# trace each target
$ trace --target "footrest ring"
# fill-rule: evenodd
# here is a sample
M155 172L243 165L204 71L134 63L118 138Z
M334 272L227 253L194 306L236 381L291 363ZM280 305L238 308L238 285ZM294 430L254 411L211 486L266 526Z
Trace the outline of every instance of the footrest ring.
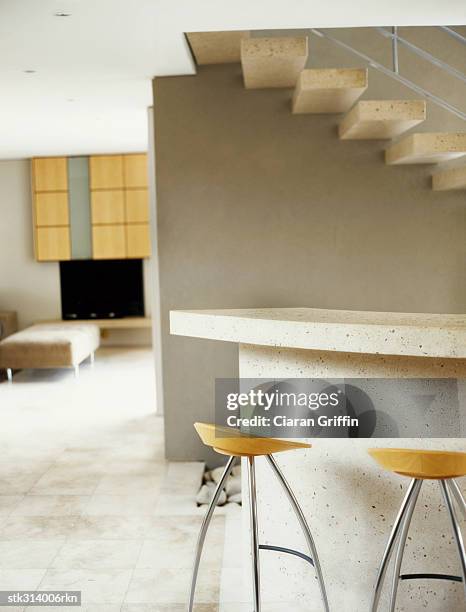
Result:
M400 580L426 579L446 580L450 581L459 582L463 582L462 577L444 574L434 574L427 573L423 574L406 574L400 575Z
M289 554L296 556L308 562L314 567L314 563L313 559L309 556L305 554L295 550L283 547L276 546L270 545L259 545L259 550L267 550Z

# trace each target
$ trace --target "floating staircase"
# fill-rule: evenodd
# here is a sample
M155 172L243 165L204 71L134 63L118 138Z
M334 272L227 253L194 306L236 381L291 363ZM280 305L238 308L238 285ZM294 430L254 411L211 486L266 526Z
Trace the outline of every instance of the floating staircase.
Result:
M292 110L293 114L310 113L342 113L348 111L368 87L368 69L307 69L300 72L292 102Z
M341 122L339 126L339 139L353 140L378 139L391 139L397 137L424 121L426 117L426 102L422 100L364 100L357 103Z
M461 166L459 167L449 168L441 171L433 175L432 180L432 186L435 191L466 189L466 166Z
M241 58L240 48L242 40L250 37L250 31L222 31L218 32L192 32L185 34L198 65L220 64L227 63L235 63L240 62Z
M462 156L466 154L466 133L416 133L408 136L388 148L385 153L385 159L387 164L429 164L445 162Z
M426 100L358 100L368 89L368 70L364 68L340 68L306 69L308 54L308 38L304 36L276 37L251 37L249 30L234 32L222 32L188 33L187 37L198 64L241 62L245 89L277 88L294 88L291 103L292 114L320 113L347 113L339 123L338 130L340 140L380 140L397 138L426 120ZM408 164L437 164L466 155L466 133L413 133L390 145L384 153L387 165ZM466 189L466 166L441 170L433 175L432 188L437 191L452 189Z
M246 89L269 88L287 88L294 87L301 72L305 67L308 56L308 37L276 37L274 38L246 38L241 40L241 60L243 71L244 82Z

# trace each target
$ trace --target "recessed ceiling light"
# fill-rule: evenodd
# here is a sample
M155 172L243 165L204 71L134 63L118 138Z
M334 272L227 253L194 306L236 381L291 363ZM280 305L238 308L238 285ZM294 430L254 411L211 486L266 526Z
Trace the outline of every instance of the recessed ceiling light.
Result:
M68 97L67 102L73 102L76 100L73 98L69 98Z
M56 12L54 15L54 16L59 17L68 17L72 15L70 13L62 12Z
M31 69L27 69L23 71L24 73L28 74L32 74L36 73L36 70Z

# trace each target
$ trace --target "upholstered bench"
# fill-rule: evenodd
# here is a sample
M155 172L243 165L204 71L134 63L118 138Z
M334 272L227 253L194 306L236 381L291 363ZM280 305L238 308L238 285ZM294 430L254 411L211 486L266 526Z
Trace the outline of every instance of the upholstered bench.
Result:
M7 370L8 379L12 381L12 370L17 369L56 368L74 368L77 377L79 374L79 364L89 357L93 360L95 350L100 346L100 331L97 325L89 323L75 324L64 324L37 324L9 336L0 342L0 368Z

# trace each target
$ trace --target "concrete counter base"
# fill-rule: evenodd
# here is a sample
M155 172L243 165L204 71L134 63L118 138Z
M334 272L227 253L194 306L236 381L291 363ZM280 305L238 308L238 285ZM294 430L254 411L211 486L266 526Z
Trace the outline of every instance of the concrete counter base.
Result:
M364 612L369 610L374 582L388 536L410 479L382 471L367 453L367 448L375 446L409 447L466 450L463 438L393 439L311 439L314 447L308 450L279 454L277 459L303 507L317 544L327 586L331 610L342 612ZM454 359L334 353L240 344L240 374L241 378L346 377L437 378L466 378L466 359ZM446 573L460 575L459 559L438 484L429 481L424 484L412 524L402 573ZM321 610L318 588L312 569L299 559L265 551L261 553L263 602L281 602L283 610ZM278 483L263 459L257 460L260 535L262 543L286 546L307 552L301 533ZM397 611L459 612L464 610L464 591L461 583L418 580L400 583ZM248 505L244 503L244 577L247 584L250 577L248 526ZM460 421L465 422L465 380L459 381ZM381 611L388 609L386 587L380 606ZM442 412L437 418L448 418L448 412ZM466 479L459 485L466 491ZM385 586L390 585L390 573ZM247 600L249 587L243 596Z

